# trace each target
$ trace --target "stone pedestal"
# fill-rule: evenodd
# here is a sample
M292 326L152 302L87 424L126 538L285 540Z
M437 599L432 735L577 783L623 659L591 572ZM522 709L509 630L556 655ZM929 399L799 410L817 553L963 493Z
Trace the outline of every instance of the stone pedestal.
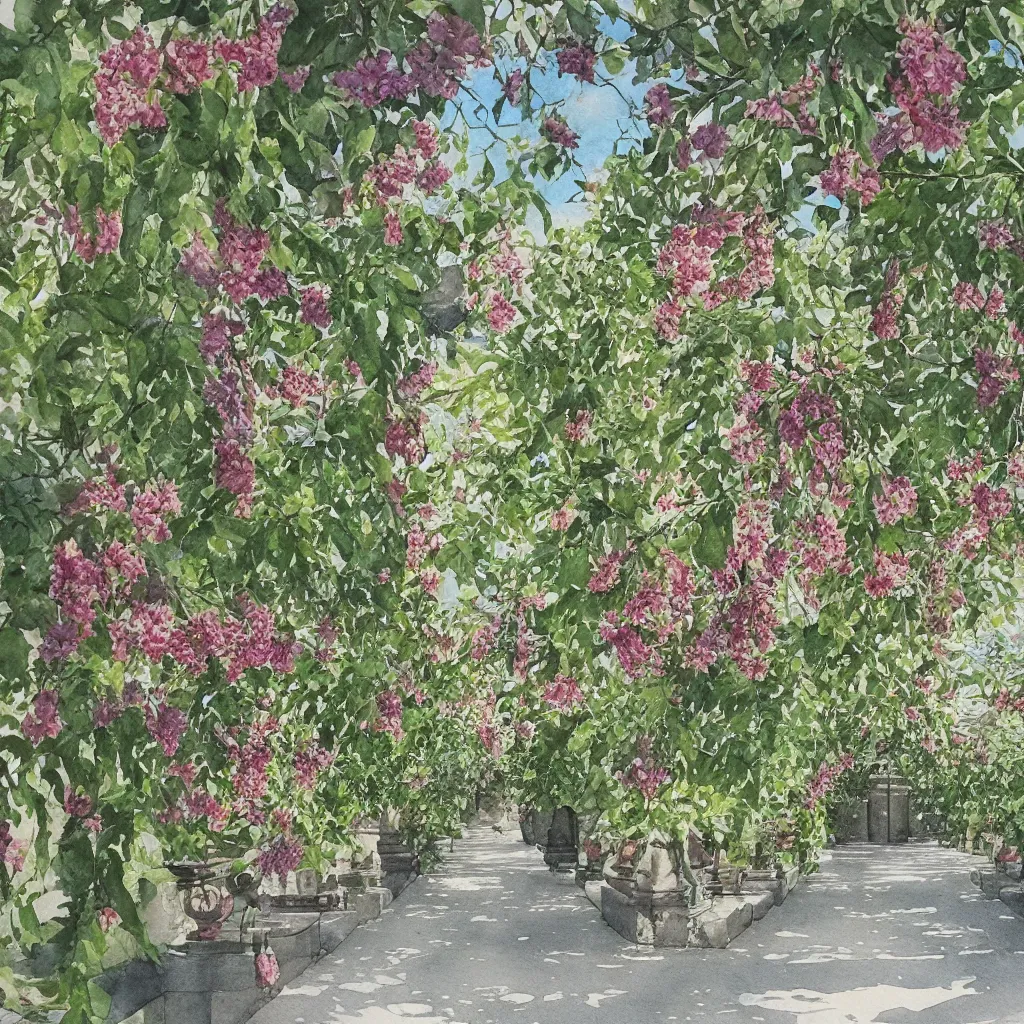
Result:
M780 876L780 872L776 869L751 869L746 872L742 887L742 893L755 895L765 893L770 895L775 905L781 905L788 894L788 887L785 878Z
M884 844L903 843L908 841L910 833L910 789L901 779L884 776L872 776L868 799L868 834L870 842Z
M635 892L631 895L626 895L610 885L603 885L601 889L601 910L604 920L621 936L631 942L642 945L685 947L689 939L689 910L684 893L669 893L663 894Z
M398 831L389 827L382 822L377 845L377 854L379 858L382 882L385 887L392 888L396 883L403 886L418 874L418 859L413 850L404 844Z
M544 854L544 862L554 871L562 871L574 873L578 864L579 854L577 845L578 839L578 830L576 816L571 808L564 806L555 810L547 835L547 842Z
M601 911L605 921L627 940L638 944L658 946L687 946L690 940L690 904L693 891L685 873L685 862L682 850L660 833L654 832L649 838L643 851L634 863L622 863L620 858L612 854L605 867L605 884L601 889Z

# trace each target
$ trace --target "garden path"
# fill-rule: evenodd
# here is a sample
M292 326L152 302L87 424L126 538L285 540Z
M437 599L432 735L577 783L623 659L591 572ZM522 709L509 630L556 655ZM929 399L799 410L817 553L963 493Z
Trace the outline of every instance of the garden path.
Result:
M602 919L580 889L559 883L546 869L538 852L512 835L473 827L439 870L414 882L379 919L358 930L336 952L313 965L253 1018L252 1024L649 1024L667 1021L808 1024L1024 1024L1024 922L971 886L967 872L978 860L928 843L898 847L850 846L838 848L785 902L723 950L643 949L626 944Z

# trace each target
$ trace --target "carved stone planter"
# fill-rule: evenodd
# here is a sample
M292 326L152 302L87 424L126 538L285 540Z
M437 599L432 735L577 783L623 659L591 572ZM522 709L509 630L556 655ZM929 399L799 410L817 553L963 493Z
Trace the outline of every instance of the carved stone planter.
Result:
M693 886L685 879L683 852L659 833L652 833L642 854L633 861L636 844L631 844L618 854L609 857L604 873L606 884L601 887L601 912L606 922L628 941L643 945L684 947L690 942L690 905L694 897Z

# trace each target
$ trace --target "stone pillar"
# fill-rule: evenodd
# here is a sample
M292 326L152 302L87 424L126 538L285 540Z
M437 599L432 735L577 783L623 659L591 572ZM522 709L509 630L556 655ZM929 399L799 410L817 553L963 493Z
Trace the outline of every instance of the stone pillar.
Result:
M578 827L575 812L569 806L563 806L554 811L548 832L544 860L552 871L570 871L574 873L578 863L579 854L577 845L578 839Z
M872 776L868 799L868 835L870 843L906 843L910 835L910 788L902 779L885 776Z

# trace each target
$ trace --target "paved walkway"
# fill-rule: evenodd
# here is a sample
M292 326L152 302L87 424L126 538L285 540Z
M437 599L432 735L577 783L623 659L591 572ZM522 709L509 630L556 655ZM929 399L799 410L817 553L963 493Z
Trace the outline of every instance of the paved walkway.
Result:
M648 950L628 945L607 926L579 889L558 883L544 866L539 853L516 837L485 829L470 829L443 870L413 883L381 918L354 933L336 952L313 966L253 1019L253 1024L655 1024L662 1021L791 1024L1024 1024L1024 921L1011 916L1001 901L987 902L969 882L968 871L978 860L930 844L895 847L841 847L778 908L746 932L727 950Z

